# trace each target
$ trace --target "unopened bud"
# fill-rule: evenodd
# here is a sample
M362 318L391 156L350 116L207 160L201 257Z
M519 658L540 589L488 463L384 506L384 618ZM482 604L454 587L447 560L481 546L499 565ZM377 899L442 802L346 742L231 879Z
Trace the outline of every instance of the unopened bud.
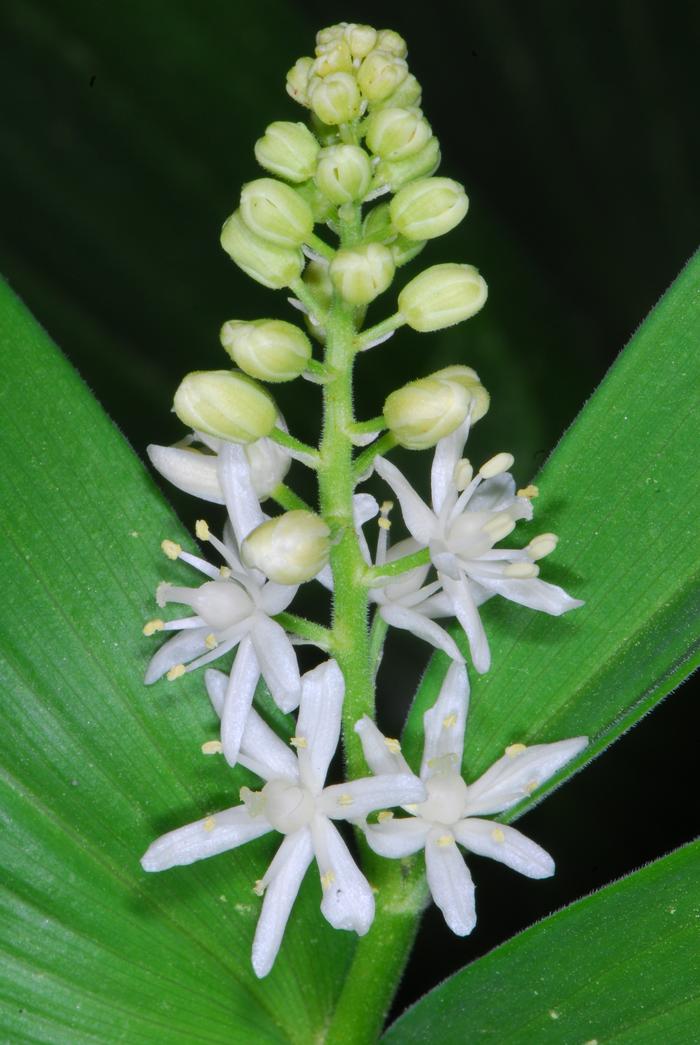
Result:
M389 53L375 49L371 51L363 61L357 72L357 81L364 97L371 102L381 101L393 94L408 74L408 68L406 62L401 58Z
M316 184L323 194L336 204L341 204L361 200L368 191L372 176L372 171L369 157L363 149L355 145L347 144L340 144L325 149L320 153L315 178Z
M347 23L342 23L326 27L318 31L316 35L316 49L317 51L344 37L346 27Z
M298 584L313 579L328 562L330 551L330 530L322 518L314 513L306 510L294 510L264 522L250 533L244 541L241 549L242 559L247 566L259 569L273 582L288 585Z
M409 73L402 81L394 92L387 98L381 101L373 101L371 107L373 111L377 111L387 107L409 108L414 107L419 107L421 102L422 90L421 86L414 75Z
M372 152L386 160L393 161L403 159L418 152L425 146L432 136L431 128L424 116L419 111L393 107L387 107L373 112L367 122L366 143Z
M407 45L404 39L394 30L385 29L378 32L375 46L377 50L383 51L401 58L405 58L408 51Z
M275 121L267 127L265 133L256 143L254 148L256 159L261 166L277 176L295 183L303 182L313 176L320 147L314 136L304 123L285 121Z
M363 222L362 231L362 237L365 242L386 242L396 237L396 232L391 222L389 203L385 202L372 208L367 214Z
M291 187L273 178L260 178L244 185L241 194L240 213L247 226L257 235L276 245L284 247L298 247L309 238L313 231L314 224L312 212L305 200Z
M384 405L384 416L387 426L400 444L406 448L420 450L435 446L438 441L453 432L466 418L470 403L470 395L460 384L440 380L434 375L410 383L390 394Z
M433 376L444 381L457 382L465 388L471 397L472 404L471 409L471 419L473 423L481 419L489 409L490 399L489 394L480 381L478 374L470 367L463 365L455 364L439 370Z
M431 239L451 231L466 215L468 208L468 199L462 185L451 179L439 177L431 177L414 181L402 188L391 201L391 215L393 224L401 234L412 240L424 240Z
M268 435L273 429L277 416L277 410L274 402L266 390L246 375L235 371L221 370L193 372L185 377L177 390L174 400L174 410L180 420L188 427L213 437L238 443L248 443Z
M394 161L382 160L376 167L373 185L377 187L388 185L393 192L397 192L404 186L416 179L431 175L439 167L441 156L438 139L433 136L420 151L401 160Z
M248 375L257 379L272 382L282 382L292 380L300 375L306 368L311 355L311 345L308 338L299 328L288 322L279 320L260 320L253 323L226 322L221 331L221 343L237 365Z
M362 25L350 24L345 27L344 36L350 49L353 58L364 58L375 46L377 38L377 33L375 29L368 25Z
M431 267L418 275L403 288L398 299L399 310L408 325L416 331L427 332L446 328L469 318L481 309L487 298L487 285L474 266L449 263Z
M351 72L353 68L352 57L349 47L346 41L341 38L317 48L317 57L314 62L311 71L311 75L323 78L333 73L340 72Z
M294 66L288 71L286 79L286 88L287 92L293 100L306 107L309 107L308 92L308 83L314 59L305 56L298 59Z
M391 252L385 245L372 243L357 248L340 250L331 262L329 269L330 278L339 294L348 302L355 305L368 304L389 287L393 278L395 268Z
M304 265L304 258L300 249L283 247L276 245L252 232L242 218L240 211L236 211L225 221L221 234L221 245L237 265L252 278L268 288L277 289L287 286L299 277Z
M336 125L354 120L360 114L361 99L356 80L352 74L345 72L338 72L316 80L311 84L309 94L309 105L322 122L329 125Z

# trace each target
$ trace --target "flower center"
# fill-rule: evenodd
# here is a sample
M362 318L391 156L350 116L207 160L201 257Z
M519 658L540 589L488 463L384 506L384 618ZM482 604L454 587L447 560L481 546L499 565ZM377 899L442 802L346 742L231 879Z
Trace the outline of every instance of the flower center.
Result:
M443 773L438 773L424 782L429 796L426 801L416 806L415 815L430 822L451 825L455 823L462 818L466 800L467 787L463 779L457 772L450 771Z
M205 582L199 589L192 593L190 604L197 614L213 629L218 632L224 631L240 622L253 612L252 600L242 586L231 580Z
M265 800L264 815L273 828L284 834L293 833L309 823L315 812L315 803L312 795L308 790L298 785L282 779L273 779L266 784L261 793Z

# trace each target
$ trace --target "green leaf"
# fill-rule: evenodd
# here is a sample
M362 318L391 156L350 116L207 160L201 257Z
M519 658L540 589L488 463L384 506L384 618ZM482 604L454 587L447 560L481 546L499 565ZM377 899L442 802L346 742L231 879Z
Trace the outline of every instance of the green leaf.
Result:
M0 1026L11 1041L92 1042L309 1042L328 1019L353 944L350 937L329 928L319 914L320 887L315 875L307 875L275 968L267 980L257 981L250 966L250 947L260 903L251 886L263 874L277 843L270 837L194 866L148 876L138 859L156 835L236 802L245 772L230 773L219 758L204 758L199 745L218 734L200 673L147 689L140 679L155 642L141 636L141 623L154 612L154 587L163 576L191 584L191 571L160 556L159 543L166 536L193 547L136 458L83 384L5 284L0 284L0 339L3 361L0 497L0 561L4 594L0 616L0 677L4 707L0 746L0 862L4 868L0 893Z
M542 578L559 583L587 604L559 619L536 613L494 597L480 611L491 643L494 666L487 675L472 679L472 699L465 759L468 780L478 776L512 742L545 742L583 734L591 738L584 755L514 812L516 816L633 725L697 665L698 562L693 537L700 511L699 481L693 447L697 442L697 412L691 390L699 385L700 363L697 346L700 335L700 258L691 261L631 341L536 479L542 495L535 501L536 521L523 528L523 541L544 530L557 532L562 539L556 552L542 563ZM435 657L420 687L405 732L406 755L416 764L422 743L422 713L434 702L445 668L443 659Z
M381 1040L389 1045L441 1042L445 1045L492 1041L510 1045L536 1043L593 1043L689 1042L695 1039L700 1018L700 982L697 943L700 912L700 843L690 844L540 922L445 981L395 1022Z

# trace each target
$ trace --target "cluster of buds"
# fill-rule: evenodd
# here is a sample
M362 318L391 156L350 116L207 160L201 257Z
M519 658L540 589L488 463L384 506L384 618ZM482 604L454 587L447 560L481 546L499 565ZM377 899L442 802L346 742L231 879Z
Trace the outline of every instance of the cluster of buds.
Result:
M533 878L553 874L552 858L516 831L481 819L517 804L585 747L586 737L533 746L512 743L488 773L468 785L461 771L469 692L467 661L481 674L490 668L489 646L477 607L494 595L556 616L582 604L539 576L539 561L556 549L557 538L545 532L522 548L495 547L533 513L534 485L516 491L509 453L499 452L475 470L463 453L470 428L489 410L489 396L474 369L458 363L406 384L388 395L380 417L355 421L349 377L355 354L379 344L404 324L421 333L441 329L474 316L486 301L486 284L473 265L450 263L431 266L404 285L391 316L362 332L365 307L391 287L396 268L414 259L427 241L450 232L467 215L468 197L459 182L436 175L440 148L420 107L421 88L407 67L405 42L393 31L346 23L320 31L314 57L301 58L287 75L287 92L310 111L310 123L274 122L255 145L255 157L268 174L243 186L239 207L223 225L221 244L240 269L269 289L292 288L291 303L305 313L309 331L324 347L323 359L314 359L311 337L286 319L241 319L224 322L219 340L236 368L187 374L175 393L174 410L191 433L176 447L149 446L151 461L168 480L194 496L227 508L222 541L200 519L195 534L223 560L218 566L166 539L163 552L192 566L206 578L197 588L164 583L156 591L158 606L189 605L192 616L147 621L144 634L175 633L153 656L145 673L148 685L164 676L171 681L236 651L230 672L206 671L206 691L221 721L220 737L201 746L253 771L264 783L259 792L241 788L241 804L162 836L141 860L146 871L156 871L223 852L271 830L283 835L278 854L254 890L265 897L253 945L253 968L262 977L272 967L299 884L315 856L323 890L322 913L334 927L366 933L374 916L374 893L333 824L345 819L364 832L371 848L386 858L404 858L424 849L428 885L454 933L470 933L475 919L472 882L455 845L499 860ZM383 737L367 714L375 672L365 628L370 603L378 636L386 626L407 629L451 658L437 702L425 716L424 763L416 774L403 758L398 741ZM306 445L291 435L265 383L287 382L300 376L322 385L325 413L320 447ZM326 787L325 776L339 740L344 703L348 701L367 769L349 760L350 779ZM434 448L429 505L385 456L396 444L417 451ZM317 580L334 592L332 628L287 613L300 585ZM390 546L389 502L380 509L373 496L355 491L374 471L395 492L411 537ZM261 678L282 712L299 711L291 750L256 712L253 699ZM326 517L303 502L283 481L293 458L316 471ZM311 672L299 673L297 642L315 643L327 658ZM363 527L379 515L376 554L371 552ZM462 643L436 621L455 617L463 631ZM269 498L286 510L270 517L260 505ZM335 247L316 233L317 224L339 237ZM363 447L349 469L353 446Z

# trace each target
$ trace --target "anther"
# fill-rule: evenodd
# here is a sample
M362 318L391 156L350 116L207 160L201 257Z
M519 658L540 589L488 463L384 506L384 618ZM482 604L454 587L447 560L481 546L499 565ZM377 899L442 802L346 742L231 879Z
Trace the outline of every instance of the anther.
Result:
M473 467L467 458L462 458L455 467L453 479L458 491L461 492L469 485L473 477Z
M442 724L444 729L450 729L454 727L457 723L457 716L454 712L444 718Z
M160 619L153 619L146 623L143 628L143 634L146 636L151 636L155 633L164 630L164 622Z
M393 812L386 810L379 812L377 819L378 823L384 823L393 819L394 817Z
M514 758L522 753L526 750L526 745L519 743L514 744L510 745L505 748L505 755L510 758Z
M218 645L218 641L216 637L213 633L211 633L205 637L205 643L206 647L210 650L214 650Z
M202 519L196 520L195 531L197 538L201 541L208 541L210 534L209 527L206 521Z
M527 550L534 560L540 559L550 554L556 547L558 543L558 537L552 533L545 533L534 537L527 547Z
M265 892L265 885L262 880L257 880L254 884L252 888L254 893L258 896L263 896Z
M515 527L515 523L511 517L505 513L498 513L486 521L482 526L482 530L487 533L491 540L495 543L501 540L510 534Z
M166 539L161 542L161 549L168 558L172 560L177 560L182 552L182 548L180 544L171 540Z
M491 830L491 837L495 843L501 844L505 842L505 834L500 828L496 827Z
M534 563L521 560L509 563L503 568L503 576L515 579L530 579L539 576L539 567Z
M531 794L538 788L539 784L538 779L532 779L526 784L524 789L527 794Z
M223 746L220 740L212 740L206 742L201 745L201 750L203 754L208 755L219 754L223 752Z
M437 846L444 848L452 844L453 844L454 840L453 836L449 834L446 834L439 837L436 841Z
M525 487L518 490L516 496L523 497L530 499L535 498L539 495L539 489L535 484L530 484Z
M223 565L219 567L219 572L222 578L227 579L231 577L231 569L227 566Z
M176 665L169 670L166 675L167 680L172 682L184 675L186 672L186 667L183 663Z
M321 875L321 885L324 890L328 888L332 885L335 880L335 874L330 870Z
M203 827L205 831L209 832L213 831L216 825L215 817L210 816L205 819L203 823Z
M384 738L384 743L387 748L391 754L400 754L401 750L400 742L396 738Z
M479 470L479 475L484 479L493 477L507 471L511 468L514 462L514 458L512 454L506 452L502 452L497 454L484 463Z
M290 738L289 744L297 749L306 749L308 746L308 742L306 737L300 736L294 736Z
M348 793L342 793L338 799L338 805L342 807L347 807L353 804L353 800L352 796Z

